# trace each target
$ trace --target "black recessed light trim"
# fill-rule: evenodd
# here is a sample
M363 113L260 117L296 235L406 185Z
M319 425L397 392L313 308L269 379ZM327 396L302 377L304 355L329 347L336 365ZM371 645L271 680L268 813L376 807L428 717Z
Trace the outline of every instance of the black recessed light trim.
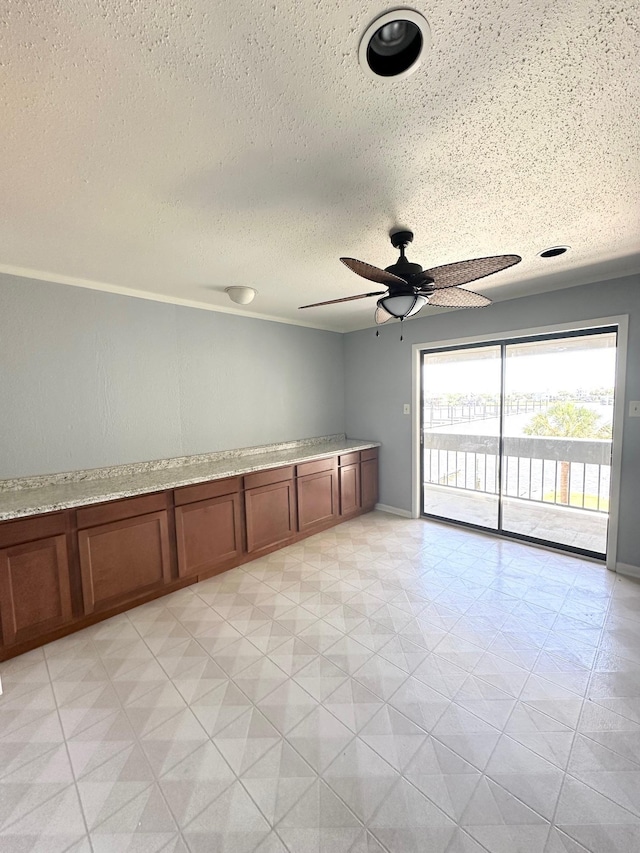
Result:
M370 77L377 79L400 80L415 72L420 65L431 43L431 34L429 25L424 16L414 10L401 8L380 15L366 29L359 44L358 57L361 68Z
M380 36L386 29L394 25L389 24L379 29L369 43L367 50L367 62L374 74L384 77L395 77L407 70L415 63L421 52L423 43L422 35L418 27L411 22L397 21L396 24L405 24L404 38L394 45L387 46Z
M542 251L539 253L539 257L547 259L548 258L553 258L561 255L567 252L570 247L566 246L555 246Z

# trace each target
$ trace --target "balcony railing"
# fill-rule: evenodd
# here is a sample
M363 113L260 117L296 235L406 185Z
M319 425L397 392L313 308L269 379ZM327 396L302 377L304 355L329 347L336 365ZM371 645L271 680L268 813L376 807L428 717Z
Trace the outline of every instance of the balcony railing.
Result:
M432 401L424 409L425 428L429 428L466 422L493 419L500 417L500 402L484 402L472 401L467 403L451 404ZM548 409L550 399L519 399L507 400L504 404L504 414L509 415L540 412Z
M609 507L611 452L612 444L610 440L518 436L503 438L503 493L507 496L543 503L562 505L607 514ZM492 436L429 432L427 428L423 433L423 475L424 485L436 484L490 494L498 494L499 463L499 438Z

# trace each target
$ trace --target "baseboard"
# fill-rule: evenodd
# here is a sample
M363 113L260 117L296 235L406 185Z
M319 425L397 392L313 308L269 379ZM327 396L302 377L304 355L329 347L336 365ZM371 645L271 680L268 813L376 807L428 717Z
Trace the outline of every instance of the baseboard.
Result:
M622 563L617 561L616 566L616 572L631 577L640 578L640 567Z
M408 510L406 510L378 503L373 507L377 510L406 518L412 518L412 513Z

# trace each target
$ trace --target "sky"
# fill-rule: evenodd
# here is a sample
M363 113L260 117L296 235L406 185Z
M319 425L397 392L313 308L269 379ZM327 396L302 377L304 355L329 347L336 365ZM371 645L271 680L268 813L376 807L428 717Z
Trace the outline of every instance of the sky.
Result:
M576 392L581 389L587 391L598 388L613 388L615 383L615 365L616 351L614 347L602 347L594 349L581 349L552 352L542 352L536 355L520 353L508 349L505 379L507 393L556 393L562 391ZM437 364L426 362L424 369L424 390L427 397L447 394L500 393L500 357L473 359L472 351L466 350L462 361L460 351L456 352L457 360L446 362L439 355Z

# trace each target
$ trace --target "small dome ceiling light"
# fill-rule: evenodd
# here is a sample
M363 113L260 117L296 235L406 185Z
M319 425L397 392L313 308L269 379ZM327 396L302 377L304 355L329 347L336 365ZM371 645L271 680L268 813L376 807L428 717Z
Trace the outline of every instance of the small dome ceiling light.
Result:
M569 250L570 246L555 246L542 251L539 253L539 257L544 258L551 258L559 256L565 253Z
M371 77L392 79L396 80L405 78L418 69L431 43L431 33L427 20L419 13L409 9L397 9L379 16L369 25L361 39L358 52L359 63L366 74Z
M405 294L390 295L378 300L377 305L393 317L398 319L403 320L419 312L427 303L427 298L420 294L409 293Z
M242 305L246 305L252 302L258 292L255 289L247 286L232 286L225 288L225 291L234 303Z

